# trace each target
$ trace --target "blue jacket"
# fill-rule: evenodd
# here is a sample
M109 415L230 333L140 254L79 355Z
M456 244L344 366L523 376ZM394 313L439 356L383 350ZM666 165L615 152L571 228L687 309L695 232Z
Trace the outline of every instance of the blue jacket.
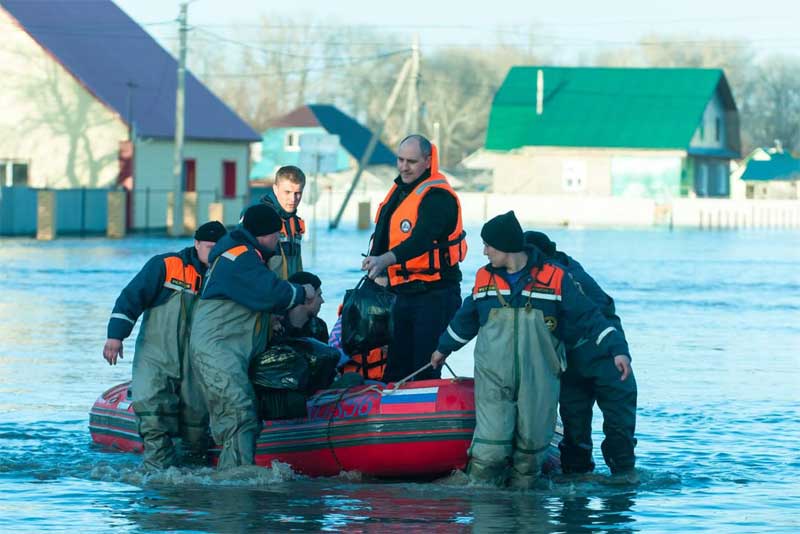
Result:
M115 303L107 328L107 338L123 340L129 336L138 318L148 309L154 308L164 303L178 289L189 289L195 292L199 292L207 267L201 263L193 245L175 253L162 254L152 257L122 291ZM183 265L182 272L173 272L170 266ZM169 269L170 279L166 278ZM173 260L178 259L180 264Z
M558 250L552 260L564 267L566 271L572 275L574 281L586 296L598 306L605 317L610 320L619 331L624 333L621 324L621 320L616 313L614 301L584 269L580 263L570 256Z
M267 268L266 261L272 252L262 249L255 237L243 227L239 226L221 238L213 248L209 257L210 268L200 299L226 299L231 300L253 311L283 311L305 302L305 291L302 286L284 281Z
M440 337L438 350L446 354L459 349L477 335L479 330L487 321L491 309L503 306L496 294L495 287L509 287L503 296L509 306L522 308L528 304L542 311L546 323L555 337L564 342L567 348L582 343L592 343L596 354L612 356L628 353L628 347L623 334L601 312L598 306L581 291L569 273L562 267L555 263L543 261L538 251L528 248L529 259L522 275L513 285L509 283L508 274L505 269L493 269L490 264L479 271L472 294L466 298L445 332ZM481 278L498 277L488 283Z

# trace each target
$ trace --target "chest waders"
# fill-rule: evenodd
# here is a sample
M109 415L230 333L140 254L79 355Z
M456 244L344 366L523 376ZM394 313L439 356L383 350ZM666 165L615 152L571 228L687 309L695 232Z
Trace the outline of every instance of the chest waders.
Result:
M189 366L188 344L189 328L196 295L189 291L178 290L171 295L166 302L145 312L137 339L133 363L131 390L134 410L136 414L138 430L144 442L144 467L162 469L176 464L178 460L173 441L173 437L182 437L187 454L197 460L204 460L208 447L207 430L208 416L195 376Z
M470 457L467 472L474 481L502 486L510 479L511 486L529 488L539 475L554 433L559 392L559 376L565 368L564 347L552 334L546 325L542 311L532 307L529 298L526 307L510 307L501 294L496 292L502 307L491 309L487 322L479 329L474 353L476 426L469 452Z
M196 308L190 342L190 356L205 397L210 414L210 429L215 442L223 447L217 468L225 469L237 466L255 464L255 445L261 427L257 412L257 401L249 376L249 367L252 358L266 348L270 321L267 313L253 311L230 300L200 300Z
M303 271L302 258L300 254L299 245L297 245L298 254L290 256L285 253L280 243L277 247L281 254L276 254L269 258L267 262L268 268L283 280L287 280L294 273Z

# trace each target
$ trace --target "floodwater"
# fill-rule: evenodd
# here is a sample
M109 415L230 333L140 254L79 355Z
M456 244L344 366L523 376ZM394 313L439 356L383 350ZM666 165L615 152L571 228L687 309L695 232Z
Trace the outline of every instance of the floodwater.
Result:
M26 239L0 239L0 532L277 532L300 531L398 532L673 532L800 533L800 233L777 231L716 232L649 230L606 231L557 229L550 232L561 248L578 258L616 300L630 342L639 389L637 464L643 481L638 487L612 487L595 480L551 483L527 492L471 487L458 474L431 483L366 480L354 472L327 479L308 479L279 464L272 469L250 468L222 475L204 468L173 470L149 478L140 474L136 455L105 451L90 444L88 410L102 390L130 378L133 338L126 342L127 355L120 365L110 368L101 357L108 315L120 290L151 255L187 246L190 241L136 236L115 242L102 239L62 239L45 244ZM320 231L315 259L306 251L307 268L320 274L327 302L322 316L331 323L344 290L357 282L360 253L365 251L368 234L342 229L333 234ZM483 261L477 228L470 231L471 251L465 267L466 288ZM472 375L469 346L449 359L459 374ZM595 414L595 443L601 442L600 417ZM608 474L597 449L598 474Z

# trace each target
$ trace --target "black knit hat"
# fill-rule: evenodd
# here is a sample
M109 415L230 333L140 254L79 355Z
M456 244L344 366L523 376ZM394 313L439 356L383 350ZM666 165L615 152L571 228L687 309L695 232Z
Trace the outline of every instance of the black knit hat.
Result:
M495 217L488 221L483 227L481 231L481 237L486 244L500 251L510 253L521 252L524 246L524 242L522 229L513 211L510 211L506 213Z
M288 281L297 284L301 285L308 284L312 286L315 290L321 288L321 281L319 277L310 272L306 271L299 271L289 276Z
M550 240L550 238L544 233L536 231L526 231L524 234L524 240L527 245L533 245L546 255L549 259L554 256L556 252L556 243Z
M194 238L199 241L217 242L217 241L228 232L225 227L220 221L209 221L198 227L194 235Z
M242 219L242 226L247 230L255 237L268 235L278 231L282 228L282 220L274 208L265 204L258 204L248 208L245 212Z

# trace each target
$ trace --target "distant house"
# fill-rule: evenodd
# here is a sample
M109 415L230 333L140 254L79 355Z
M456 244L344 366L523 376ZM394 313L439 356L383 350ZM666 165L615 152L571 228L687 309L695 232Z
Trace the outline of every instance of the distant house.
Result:
M353 118L331 105L310 104L298 108L272 122L263 135L260 161L254 164L250 174L251 180L271 179L278 167L287 165L303 166L306 173L312 173L314 169L303 163L309 160L304 158L302 147L304 138L324 134L339 136L339 148L335 156L335 161L329 174L352 175L364 153L371 137L372 132ZM385 166L395 166L396 155L379 140L368 163L368 167Z
M462 164L473 169L490 169L493 173L493 191L503 193L525 193L545 195L583 195L636 197L662 200L677 197L727 197L730 191L729 163L740 154L739 119L737 109L723 71L718 69L513 67L495 96L490 115L485 148L468 157Z
M0 172L3 185L27 185L33 187L65 188L122 186L132 191L131 224L136 228L166 226L167 192L173 189L173 142L175 126L176 62L151 36L111 1L0 0L0 27L4 28L0 42ZM208 203L218 199L226 205L226 223L236 222L248 185L249 143L259 141L259 135L187 71L185 101L184 191L196 194L198 219L206 218Z
M747 157L743 163L732 175L734 179L740 181L744 186L744 197L750 199L800 199L800 159L793 157L779 146L771 148L757 148Z

